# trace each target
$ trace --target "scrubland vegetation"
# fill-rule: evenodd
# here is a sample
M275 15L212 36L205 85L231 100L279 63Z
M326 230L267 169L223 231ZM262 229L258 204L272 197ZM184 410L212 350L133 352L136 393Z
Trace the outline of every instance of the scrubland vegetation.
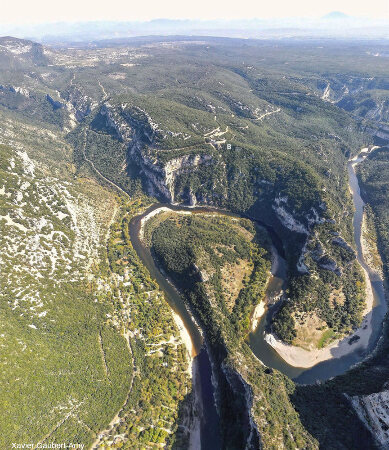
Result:
M128 227L132 217L142 212L149 203L147 199L138 199L123 204L116 220L112 226L107 245L109 266L106 270L111 283L108 287L100 286L98 299L108 296L114 307L114 314L107 320L126 336L131 353L133 372L128 394L115 425L107 430L99 441L100 445L118 445L122 448L133 448L137 446L150 446L163 444L170 448L175 445L184 446L188 435L183 432L177 432L179 422L187 417L177 417L182 403L190 404L191 384L187 369L189 364L187 351L179 336L178 330L172 319L172 313L164 298L163 294L140 261L131 244Z

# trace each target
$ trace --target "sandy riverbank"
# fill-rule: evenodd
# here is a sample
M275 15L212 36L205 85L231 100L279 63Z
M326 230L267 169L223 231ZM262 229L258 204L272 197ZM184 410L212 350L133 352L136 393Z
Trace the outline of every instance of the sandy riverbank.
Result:
M374 299L370 281L368 278L366 292L367 296L366 301L365 315L361 325L354 333L340 340L337 340L328 346L322 349L317 349L309 351L302 348L286 344L278 339L272 334L266 334L265 339L289 365L296 367L309 368L321 362L334 358L339 358L353 352L357 349L366 349L372 332L371 315ZM349 342L354 336L359 336L358 340L351 344ZM364 275L367 276L366 270Z
M163 212L168 212L183 215L190 215L194 213L194 211L186 210L175 210L165 206L161 206L152 211L146 215L141 219L141 224L139 234L141 240L144 241L144 232L145 226L148 220L149 220L156 215ZM223 214L223 210L217 211L216 209L215 211L203 212L202 215L210 217L211 216L217 216ZM199 206L189 206L185 205L185 208L191 208L195 209ZM239 220L239 217L231 217L232 220ZM172 204L172 206L180 206L182 205L176 204ZM203 207L206 208L206 206Z
M381 147L379 146L373 146L370 148L366 147L366 148L361 149L361 151L355 156L351 159L348 161L355 161L355 164L354 162L353 167L357 164L356 161L361 157L364 159L372 152L376 149Z
M376 242L369 242L368 236L369 232L368 220L365 212L362 219L361 238L361 244L362 250L366 264L369 266L370 270L375 271L378 277L382 279L384 278L382 260L378 250Z
M188 431L190 436L189 443L189 450L195 450L201 447L201 423L199 411L201 407L201 403L198 398L200 394L201 390L198 364L196 359L197 353L189 332L179 314L172 309L171 311L173 319L178 329L181 339L185 346L187 351L188 363L187 372L191 379L192 383L192 390L195 395L193 399L192 412L188 414L188 418L183 425ZM140 240L144 241L144 236L145 226L148 220L160 213L173 211L168 207L160 207L151 211L141 219L139 234ZM191 211L180 211L179 214L191 214ZM167 281L171 284L168 278Z
M370 278L365 268L361 266L365 277L366 285L366 304L364 312L364 317L361 326L352 334L344 338L335 341L328 346L322 349L306 350L302 348L286 344L278 339L272 334L266 334L265 339L277 352L281 358L294 367L309 368L321 362L334 358L339 358L353 352L357 349L367 349L372 330L372 311L374 303L374 297ZM363 237L363 231L361 234L361 245L365 262L371 259L369 253L369 247ZM361 153L364 159L375 147L371 149L366 148L361 150L360 154L350 160L356 162ZM360 338L351 344L349 340L356 337ZM353 167L358 163L354 162Z
M251 330L253 333L256 329L259 323L261 317L264 315L265 311L265 302L263 301L261 301L255 308L252 315L251 324Z
M187 350L189 358L190 358L191 362L196 355L196 351L195 349L189 333L184 324L181 318L177 313L172 310L172 313L174 321L179 331L180 335L181 338Z
M175 212L178 214L189 215L193 213L190 211L174 211L168 207L163 206L156 209L152 211L146 215L141 219L141 222L139 234L141 240L143 241L144 239L144 229L147 222L149 220L160 213L165 212Z
M194 359L196 355L196 351L194 347L188 331L185 327L181 318L176 312L172 311L174 321L179 331L182 340L186 348L189 362L187 371L192 380L192 391L196 393L195 397L193 400L193 416L191 416L188 426L188 430L190 434L189 445L189 450L196 450L201 448L201 424L199 410L201 406L198 400L197 395L200 391L201 388L198 373L198 362Z
M360 327L352 334L340 340L337 340L328 346L322 349L317 349L309 351L302 348L286 344L278 339L272 334L266 334L265 339L287 363L295 367L309 368L321 362L334 358L339 358L353 352L357 349L366 349L372 332L371 313L373 307L374 299L370 281L367 273L364 269L365 276L367 281L366 286L366 307L364 313L364 318ZM350 345L349 340L358 335L359 339Z
M277 277L277 273L279 269L280 262L279 257L280 259L278 252L272 244L271 251L271 268L266 284L266 297L268 301L268 292L269 286L273 280ZM251 332L255 332L259 324L261 317L265 314L266 310L266 300L261 300L261 303L257 304L251 316ZM280 285L280 291L277 296L277 297L281 296L283 292Z

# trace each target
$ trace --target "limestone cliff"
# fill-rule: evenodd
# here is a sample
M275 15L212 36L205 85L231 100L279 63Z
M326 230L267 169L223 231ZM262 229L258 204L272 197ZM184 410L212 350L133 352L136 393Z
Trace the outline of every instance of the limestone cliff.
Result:
M349 401L361 420L369 431L372 433L381 449L387 449L389 446L389 390L383 390L383 391L369 395L348 397Z

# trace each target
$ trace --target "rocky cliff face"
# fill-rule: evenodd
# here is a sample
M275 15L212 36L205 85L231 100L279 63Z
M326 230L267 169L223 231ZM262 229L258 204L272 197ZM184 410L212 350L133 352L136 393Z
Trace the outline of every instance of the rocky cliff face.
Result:
M48 61L45 55L43 46L37 43L28 40L15 38L13 37L8 36L0 38L0 55L5 56L5 57L10 56L14 60L13 63L17 65L27 63L29 64L32 63L35 65L46 65Z
M86 95L82 88L76 85L71 85L67 90L60 94L61 98L65 100L68 111L72 114L77 121L82 121L85 117L89 115L93 108L97 107L97 102L92 99Z
M368 127L367 126L366 131L372 135L381 139L386 142L389 141L389 126L381 125L374 127Z
M222 363L222 371L228 384L238 398L239 395L243 406L242 409L243 413L241 418L242 422L242 426L245 430L245 449L258 450L262 448L262 443L257 424L255 422L253 415L253 392L252 388L245 380L239 371L233 369L225 363Z
M366 128L367 132L382 139L389 140L389 127L384 124L389 124L389 99L387 92L389 85L387 80L373 77L364 77L338 76L340 77L330 79L325 82L320 82L318 88L322 91L321 98L326 101L336 104L339 107L367 121L369 124Z
M326 221L322 216L323 212L325 209L325 204L318 205L321 207L322 211L318 212L315 207L311 207L309 211L300 220L298 217L301 213L299 214L288 205L288 197L278 195L275 199L272 207L283 226L289 230L295 232L308 235L310 233L310 229L316 224L324 223Z
M380 448L385 449L389 448L389 390L385 390L383 391L369 395L348 397L349 401L361 420L369 431L372 433Z
M16 85L8 84L0 84L0 101L2 105L9 108L26 114L31 117L33 116L42 120L46 120L60 126L66 132L73 128L88 116L97 103L83 93L81 89L75 86L64 92L48 90L45 91L37 90L35 86L25 85Z
M163 162L154 155L152 151L155 146L155 139L157 132L157 128L148 115L146 115L147 121L142 121L132 116L122 108L113 107L110 103L105 103L99 111L99 116L103 119L105 127L110 130L117 138L128 145L128 154L129 158L135 161L141 168L149 185L150 192L154 195L161 196L165 200L172 203L176 202L175 185L178 176L188 173L190 173L200 166L213 164L213 159L212 155L201 153L197 153L195 148L190 154L175 157ZM192 196L192 202L196 204L196 197Z

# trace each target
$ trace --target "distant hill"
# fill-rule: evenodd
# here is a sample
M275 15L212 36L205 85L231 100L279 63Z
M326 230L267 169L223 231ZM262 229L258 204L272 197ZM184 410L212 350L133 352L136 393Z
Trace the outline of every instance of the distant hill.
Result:
M346 19L350 18L350 16L342 12L338 11L333 11L323 16L323 19L332 19L330 20L337 19Z
M15 67L26 64L41 65L45 65L47 62L42 45L32 41L9 36L0 37L0 64L11 64Z

